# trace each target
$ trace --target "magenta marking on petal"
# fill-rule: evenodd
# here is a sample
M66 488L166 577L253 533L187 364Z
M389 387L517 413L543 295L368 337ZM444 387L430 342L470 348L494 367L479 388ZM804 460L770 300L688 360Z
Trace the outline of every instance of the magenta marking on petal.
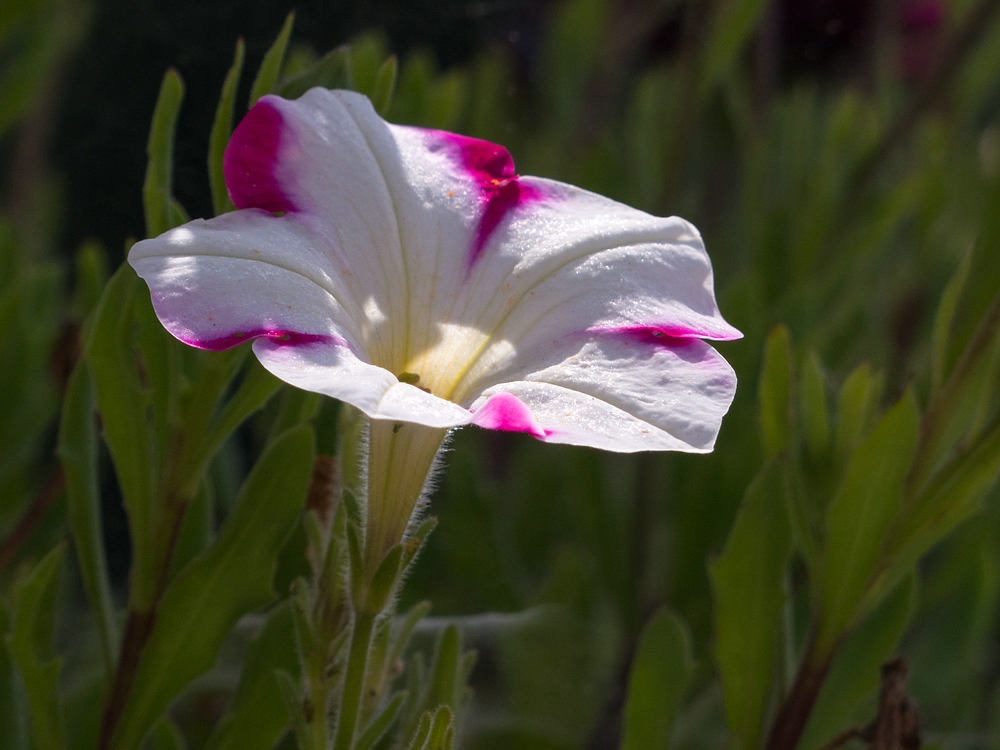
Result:
M543 198L542 192L535 187L523 184L515 171L514 161L507 149L502 146L486 141L443 131L429 131L432 137L431 149L444 148L451 152L477 186L483 208L467 261L467 268L471 268L480 257L487 242L504 219L513 209Z
M483 428L503 431L527 433L537 438L542 439L549 436L551 432L541 428L527 406L513 394L507 393L499 393L490 397L486 403L475 412L472 423Z
M251 108L235 130L224 154L223 167L226 185L231 199L237 208L260 208L275 213L296 211L296 207L281 186L276 174L279 151L288 132L282 114L265 98Z
M588 329L588 333L620 335L631 337L651 343L659 343L667 345L679 346L692 339L705 339L721 341L737 340L743 336L740 332L723 322L717 327L708 325L697 328L687 325L666 323L662 324L632 325L612 327L596 327Z
M341 344L338 339L329 335L300 333L292 331L269 328L261 328L243 331L236 331L227 335L211 339L200 339L183 336L176 336L182 342L196 348L213 351L221 351L230 349L245 342L260 338L266 338L280 346L298 346L319 343L326 343Z

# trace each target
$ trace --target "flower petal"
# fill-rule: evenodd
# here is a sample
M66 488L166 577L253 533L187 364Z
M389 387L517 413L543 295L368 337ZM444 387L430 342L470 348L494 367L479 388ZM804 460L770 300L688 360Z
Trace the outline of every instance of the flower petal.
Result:
M326 342L303 346L284 346L270 339L260 339L254 342L254 352L265 368L277 377L297 387L342 400L355 406L371 418L419 423L428 427L447 428L468 424L473 416L463 407L432 395L411 384L402 383L386 369L362 362L348 347Z
M209 221L198 220L132 246L128 260L150 287L154 307L162 323L172 334L189 345L207 349L225 349L255 337L266 336L285 343L301 343L323 337L356 345L361 333L340 300L347 300L353 308L353 295L336 276L331 275L314 249L317 237L305 224L291 217L278 218L259 210L231 213Z
M470 408L477 416L500 392L515 395L535 419L547 442L571 443L620 452L647 450L675 450L704 453L712 449L723 417L732 402L736 386L736 375L726 361L709 345L698 339L659 338L631 332L569 338L546 359L538 358L537 369L522 371L519 378L489 387Z

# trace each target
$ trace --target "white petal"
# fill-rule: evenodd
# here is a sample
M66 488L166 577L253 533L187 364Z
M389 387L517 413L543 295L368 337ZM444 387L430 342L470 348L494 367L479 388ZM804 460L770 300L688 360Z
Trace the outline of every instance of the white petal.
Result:
M277 377L302 389L327 395L352 404L371 418L419 423L430 427L445 428L468 424L473 417L467 410L455 404L427 393L412 385L400 382L388 370L362 362L348 347L324 342L300 346L284 346L269 339L258 339L254 344L254 352L265 368Z
M546 434L545 441L578 444L614 451L667 450L706 452L713 448L723 415L727 412L735 393L736 377L730 366L710 346L697 339L666 341L644 334L627 333L568 339L536 363L537 368L515 373L520 377L491 387L470 407L475 414L495 393L506 392L518 396Z
M343 300L356 309L351 293L331 271L316 248L317 236L303 222L291 217L278 218L257 209L225 215L210 221L195 221L132 247L128 260L150 287L153 303L161 322L174 335L189 344L207 349L224 349L255 337L333 337L356 345L360 332Z

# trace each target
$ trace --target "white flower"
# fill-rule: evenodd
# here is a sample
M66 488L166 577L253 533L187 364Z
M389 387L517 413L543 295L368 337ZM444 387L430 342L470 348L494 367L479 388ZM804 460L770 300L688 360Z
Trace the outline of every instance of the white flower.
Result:
M157 316L173 335L196 348L225 349L253 338L253 351L266 369L289 384L349 402L372 418L445 429L471 423L487 428L527 432L542 440L626 452L650 450L710 451L734 393L737 379L729 364L701 339L728 340L741 335L721 318L714 297L711 265L696 228L680 218L658 218L561 182L516 175L510 154L500 146L448 133L391 125L379 118L367 98L353 92L313 89L295 102L268 95L259 101L237 128L224 158L227 184L237 211L207 221L197 220L131 247L129 262L149 285Z

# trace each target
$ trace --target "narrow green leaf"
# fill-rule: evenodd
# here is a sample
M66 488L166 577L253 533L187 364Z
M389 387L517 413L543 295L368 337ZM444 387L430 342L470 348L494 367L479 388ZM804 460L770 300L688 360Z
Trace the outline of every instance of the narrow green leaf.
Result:
M148 162L143 192L147 237L154 237L177 225L175 212L172 202L172 184L174 141L177 119L184 93L184 85L178 72L172 68L165 74L153 116L147 148Z
M149 739L145 746L145 750L186 750L187 745L178 727L169 717L165 716L156 722L150 733Z
M700 97L705 97L710 93L737 60L759 23L760 16L767 6L766 0L725 0L715 4L715 18L701 57Z
M936 393L944 383L947 375L947 365L950 346L951 331L961 297L966 285L973 258L973 252L968 252L946 287L935 315L932 333L932 393Z
M675 714L679 708L693 664L689 636L685 625L675 614L662 607L644 627L631 669L626 703L624 709L622 750L668 750Z
M320 87L330 89L353 89L352 83L350 49L345 45L332 50L308 68L281 83L279 92L282 97L289 99L296 99L313 87Z
M269 400L280 388L282 383L261 366L255 357L247 357L243 379L233 396L228 400L210 427L202 444L201 455L207 461L248 417L266 404Z
M903 482L916 450L920 416L913 393L909 391L880 421L867 439L858 446L850 457L843 478L826 513L826 542L821 580L821 623L817 639L820 653L827 653L853 623L857 609L875 572L886 534L900 507Z
M260 633L249 646L244 660L242 676L232 706L213 731L205 746L205 750L270 750L278 740L290 721L289 713L276 675L279 671L296 684L299 670L294 631L295 627L292 607L284 603L272 612Z
M137 747L156 718L194 677L212 666L224 637L242 615L267 603L273 596L271 582L280 548L300 517L313 460L313 436L308 426L300 426L277 439L258 461L243 487L235 507L212 546L176 576L167 589L158 610L156 622L137 670L134 686L113 739L113 748L124 750Z
M189 563L205 551L211 543L215 529L215 502L214 493L208 481L202 480L193 499L189 504L184 514L171 561L170 577L172 578Z
M879 685L880 666L892 656L914 612L917 597L915 576L911 575L900 584L845 642L838 650L798 746L799 750L817 750L850 724L859 706Z
M431 516L423 520L416 530L406 538L401 565L401 570L407 570L425 544L427 539L436 527L438 522L436 517Z
M424 704L426 708L430 709L440 705L446 705L457 711L460 707L458 704L460 696L459 689L463 687L458 684L459 661L461 652L461 636L457 626L452 623L443 630L436 647Z
M278 414L270 430L269 440L300 424L304 421L314 419L322 398L319 394L290 387L283 390Z
M57 590L66 546L60 544L48 553L16 588L14 594L13 626L6 640L6 646L21 675L30 716L30 734L35 750L63 750L64 736L59 700L59 676L62 660L53 657L53 636Z
M959 524L981 509L984 496L996 482L1000 471L1000 417L995 424L978 438L975 443L956 455L940 470L922 493L897 518L887 537L889 543L883 557L883 566L870 589L868 600L874 604L911 571L921 557Z
M353 746L352 750L369 750L380 740L395 720L407 696L406 691L395 694L385 707L367 727Z
M76 254L75 263L76 282L73 294L73 312L77 321L84 321L98 304L109 276L107 256L102 246L94 240L83 244Z
M425 746L429 750L449 750L451 744L449 735L452 731L453 712L448 705L441 705L436 711L432 720L429 734Z
M792 443L792 359L790 334L785 326L777 326L771 332L765 345L764 356L758 391L761 438L766 459L772 459L789 450Z
M275 41L265 55L252 87L248 106L252 107L261 97L274 91L278 80L295 19L294 11L289 13Z
M800 382L800 409L804 431L805 443L811 457L815 460L823 458L829 449L831 440L829 418L827 405L825 381L822 366L815 351L810 351L803 365Z
M865 363L856 368L842 386L838 400L836 433L835 440L835 453L840 463L844 462L858 443L864 436L875 409L878 394L875 379L872 375L869 365Z
M432 716L429 711L423 713L420 718L419 722L407 750L422 750L427 747L427 740L430 733Z
M235 208L228 195L223 168L223 156L232 133L236 94L245 59L245 46L242 38L237 40L234 61L224 81L209 139L208 168L214 213L218 216Z
M95 312L89 339L85 344L85 354L103 427L103 436L112 458L128 517L133 552L132 577L132 599L139 606L147 608L151 601L152 583L150 577L150 510L157 476L154 466L150 427L146 415L150 400L141 377L133 345L133 308L141 284L131 267L124 262L108 284Z
M377 614L382 611L394 591L401 569L400 563L403 552L402 544L397 544L389 551L376 571L369 586L364 606L369 613Z
M66 390L56 450L66 477L67 508L68 518L83 582L99 630L106 679L110 679L113 675L118 649L117 624L115 620L105 556L98 481L97 446L94 406L89 375L85 363L80 361L71 376Z
M5 639L0 639L0 735L8 744L10 750L29 750L29 730L27 724L28 712L21 679ZM0 632L6 632L6 614L0 607Z
M759 746L762 722L772 684L775 659L785 600L784 576L792 546L792 536L786 509L783 471L780 463L772 463L764 467L748 488L722 553L709 567L715 603L715 657L721 674L727 722L730 732L740 739L743 750L754 750Z
M298 748L310 748L310 737L309 726L303 711L303 701L300 688L297 681L286 670L276 670L275 677L288 714L291 718L291 723L298 742Z
M429 613L431 609L431 604L427 601L423 601L413 606L407 613L400 628L392 647L389 658L389 663L394 664L402 657L414 630L419 621Z
M371 99L376 110L380 115L385 116L391 106L398 73L398 60L395 55L391 55L380 66L376 76Z

